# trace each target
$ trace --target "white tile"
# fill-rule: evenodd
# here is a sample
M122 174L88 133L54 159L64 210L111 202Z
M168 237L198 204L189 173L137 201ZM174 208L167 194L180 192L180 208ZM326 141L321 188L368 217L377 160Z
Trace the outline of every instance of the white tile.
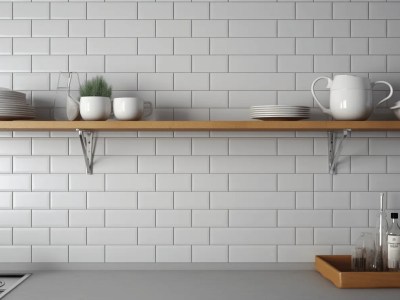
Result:
M16 17L16 13L18 13L18 8L20 6L15 5L17 8L15 9L14 10L14 14L13 13L13 7L12 3L0 3L0 8L1 12L0 15L0 19L12 19L13 17L13 15L15 19Z
M350 209L350 193L348 192L315 192L314 195L314 208L317 209Z
M291 139L286 138L284 139L278 139L278 154L281 155L313 155L313 140L311 139L305 139L299 138Z
M156 183L155 182L155 178L154 174L106 174L105 187L106 191L154 191Z
M157 155L187 155L191 154L191 139L181 138L161 138L156 140L156 151Z
M137 208L137 193L133 192L87 192L87 208L90 209L133 209Z
M333 3L333 18L336 19L368 19L368 3Z
M1 56L0 59L0 67L2 71L7 72L30 72L31 70L31 58L28 56Z
M80 3L65 3L59 2L61 3L51 3L51 8L50 12L51 16L51 19L85 19L86 17L86 3L82 2Z
M210 84L209 74L203 73L177 73L175 74L174 75L174 88L180 90L209 90L209 82Z
M12 192L0 192L0 209L12 209Z
M13 208L16 209L49 209L49 193L47 192L14 192L13 195Z
M12 173L12 157L0 157L0 173Z
M68 20L32 20L32 37L67 37L68 35Z
M372 155L398 155L400 154L399 145L400 147L400 142L395 138L384 138L386 139L378 138L372 138L370 139L369 140L369 154Z
M49 54L49 38L14 38L13 41L13 54L24 55L29 55L42 54L44 55Z
M243 245L247 245L251 244L253 245L268 244L272 245L277 244L293 244L295 239L294 228L227 228L211 228L210 234L211 239L210 244L219 245L232 244Z
M132 56L124 55L122 56L107 56L106 59L105 71L108 72L155 72L155 56ZM116 51L112 49L106 50L103 52L113 52L115 53L105 53L108 54L116 54L116 52L120 51L121 47L125 47L122 45L117 45L119 44L111 46L118 49ZM95 46L97 50L93 52L101 51L99 47ZM106 48L112 48L108 44ZM133 45L135 50L136 53L136 47L137 46Z
M277 72L277 60L276 56L266 55L254 55L250 56L244 55L230 55L229 58L229 72Z
M84 228L52 228L50 232L50 240L52 245L81 245L86 244L86 229Z
M354 37L386 37L386 20L351 20L351 36ZM390 20L388 23L388 30L390 33Z
M211 166L211 172L214 173L290 173L294 172L295 163L294 162L294 157L276 156L214 156L210 158Z
M133 156L99 156L94 159L93 173L137 173L137 157Z
M105 154L108 155L155 155L155 140L151 138L126 139L122 138L109 138L111 139L106 139L105 144Z
M92 55L94 56L70 56L69 61L69 71L74 72L103 72L104 70L104 57L102 56L96 56Z
M314 238L313 233L314 235L314 229L312 228L301 228L297 227L296 230L296 245L307 245L314 244Z
M209 173L209 157L205 156L177 156L175 157L174 158L174 172L177 173Z
M313 71L313 57L311 56L279 56L278 59L278 71L281 72L309 72Z
M155 246L106 246L106 262L124 262L122 263L131 262L155 262Z
M192 37L227 37L228 35L228 21L226 20L192 20ZM232 28L231 25L230 28Z
M219 139L211 138L213 139L203 138L195 138L193 139L192 140L192 154L195 155L227 155L228 153L228 139Z
M89 2L87 5L87 19L137 19L137 2L127 2L113 3L107 2L103 3Z
M49 88L49 75L46 73L15 73L13 76L13 88L17 90L48 90Z
M350 35L350 21L348 20L319 20L314 22L314 36L317 37L349 37Z
M36 138L32 140L32 155L68 155L68 140L66 139L60 139L54 138L44 139Z
M24 262L31 262L31 247L29 246L0 246L0 262L10 263L13 262L19 262L17 263Z
M188 210L158 210L160 211L156 211L156 221L157 227L190 227L191 225L191 212Z
M94 245L120 245L137 244L137 232L136 228L87 228L87 244Z
M173 194L170 192L140 192L138 196L138 208L141 209L173 209Z
M102 20L70 20L69 23L69 37L103 37L104 35L104 21Z
M173 233L173 229L171 228L138 228L138 244L145 245L168 245L173 244L174 235Z
M138 86L140 90L172 90L173 88L173 78L172 74L160 73L140 73L138 79L139 81Z
M155 37L155 21L151 20L105 20L105 37L119 37L124 38L133 37L131 38L140 37ZM140 42L139 45L140 48Z
M156 257L156 261L159 262L191 262L191 247L189 246L157 246Z
M389 37L398 37L400 36L397 30L400 20L387 20L387 35ZM386 25L386 20L375 20L369 22L379 22L379 28L381 29L380 34L381 35L375 35L381 37L385 37L386 29L386 27L383 25Z
M13 244L16 245L48 245L50 240L49 232L49 228L14 228L13 231Z
M156 190L159 191L190 191L191 189L191 175L189 174L156 174Z
M178 2L174 4L174 18L177 19L209 19L209 5L208 3L194 2L182 2L180 3Z
M314 193L312 192L297 192L296 195L296 209L313 209L314 207Z
M213 55L211 56L193 56L192 59L192 71L195 72L228 72L228 56ZM196 87L192 84L194 88L192 89L195 90L201 90L200 85ZM196 79L200 80L205 77L203 76ZM182 76L186 76L183 73ZM179 84L178 87L179 89Z
M311 174L278 174L278 190L281 191L312 191L313 189L313 175Z
M366 174L338 174L333 177L333 190L336 191L367 191L368 189L368 175Z
M209 193L207 192L175 192L174 195L174 209L209 209Z
M105 214L103 210L70 210L69 213L69 226L72 227L104 227L105 219Z
M192 107L195 108L200 107L198 108L220 107L228 107L228 92L226 91L192 91ZM181 134L185 134L183 133L178 133ZM206 134L208 133L204 133L202 134ZM199 134L199 132L196 133Z
M329 3L296 3L296 19L330 19L332 16L332 5Z
M350 244L350 229L348 228L315 228L314 231L314 244L336 245Z
M138 173L172 173L174 168L173 163L173 157L171 156L140 156L142 157L138 157Z
M156 36L159 37L190 37L191 35L191 21L189 20L157 20L156 23Z
M192 190L195 191L227 191L229 182L227 174L193 174L192 177Z
M351 172L354 173L386 173L386 157L382 156L352 156L351 159ZM388 167L390 167L390 160L388 160Z
M350 71L350 57L348 56L324 56L320 55L322 56L315 56L314 61L314 67L315 71L320 72L346 72Z
M75 262L77 263L81 262L86 263L95 262L99 263L100 262L104 262L105 255L104 254L104 247L102 246L70 246L69 249L69 262L71 263Z
M0 177L0 190L5 191L9 190L12 191L27 191L31 190L31 175L23 174L18 175L16 174L1 174Z
M31 21L29 20L0 20L0 36L3 37L30 37L31 35Z
M191 91L156 91L156 107L161 108L176 108L174 109L181 108L189 108L191 105L192 100ZM174 112L174 117L176 117L176 113L176 109ZM168 137L168 134L167 136L164 137Z
M125 55L132 55L137 54L137 39L133 38L87 38L87 54L100 54L110 55L114 54ZM120 62L116 59L117 57L110 56L106 58L106 72L115 72L118 67L122 69L123 66L119 66ZM134 63L139 61L132 60L132 58L127 56L122 58L126 60L130 59L130 61L126 61L132 69ZM126 69L122 70L120 72L131 71ZM148 63L150 61L145 61Z
M368 227L368 210L336 210L334 211L333 212L333 227Z
M140 38L138 41L138 54L142 55L145 54L170 55L173 54L173 46L174 48L173 39L171 38Z
M295 209L295 192L210 192L210 208L215 209Z
M194 55L209 54L210 49L209 44L209 39L207 38L175 38L174 41L174 54L177 55Z
M210 82L211 80L210 89L213 90L228 90L232 89L251 90L269 90L273 89L278 90L288 90L293 89L294 85L294 79L293 74L283 73L214 73L210 75ZM248 119L248 110L246 110L246 116Z
M329 169L326 156L299 156L297 157L296 158L296 172L299 173L328 173Z
M32 262L68 262L68 246L32 246Z
M332 211L328 210L296 210L298 211L290 210L282 210L278 212L278 226L281 227L332 227Z
M155 227L155 212L152 210L107 210L106 213L106 227Z
M35 227L68 227L68 211L66 210L33 210L32 213L32 226Z
M228 211L226 210L193 210L192 213L192 226L195 227L227 227L228 225Z
M0 210L0 226L3 227L30 227L31 225L31 211L27 210L14 210L16 211L8 210Z
M88 79L91 79L99 75L103 76L108 83L112 86L113 90L121 90L123 91L131 89L137 89L136 80L137 82L137 74L127 73L91 73L86 75L88 75ZM104 136L104 133L108 135L104 137L111 137L112 134L114 138L118 136L122 137L127 136L136 136L136 132L100 132L98 136Z
M277 223L277 216L276 211L272 210L229 210L229 227L276 227Z
M299 245L294 246L278 246L278 262L315 262L315 255L331 255L332 251L331 246L317 246Z
M226 246L193 246L192 249L192 262L228 262L228 247Z
M51 173L85 173L86 171L86 167L84 162L84 158L80 156L54 156L50 157L50 167Z
M68 175L66 174L33 174L32 177L32 190L35 191L67 191L68 189Z
M13 233L11 228L3 228L1 229L0 230L0 245L9 245L13 244L13 238L12 240Z
M369 7L369 18L372 19L398 19L398 15L397 12L398 12L400 8L400 4L398 3L393 2L391 3L371 3Z
M200 245L209 244L209 228L174 228L174 244L177 245Z
M332 54L332 39L330 38L296 38L296 54ZM314 77L315 77L315 73L311 73ZM296 76L299 76L303 74L301 74L296 74ZM296 84L300 84L297 82L296 80ZM309 75L311 74L306 74Z
M351 209L371 209L378 210L379 208L379 192L354 192L352 193L351 194ZM389 202L389 199L387 199L387 202Z
M398 191L398 181L400 177L400 175L398 174L370 174L369 177L369 190L372 191L391 191L395 192Z
M218 54L243 55L258 55L285 54L294 54L295 44L294 38L211 38L210 50L210 54L214 55Z
M229 20L229 36L232 37L276 37L277 31L277 22L274 20ZM225 37L221 35L217 37ZM225 22L221 20L220 22ZM218 21L213 21L216 22Z
M229 246L229 262L254 262L258 263L263 262L277 262L277 253L276 246L250 246Z
M275 3L253 2L249 3L241 2L225 2L227 3L219 2L211 2L210 17L212 19L290 19L294 18L295 10L294 3Z
M351 67L351 71L354 72L385 72L386 70L386 57L384 56L370 56L364 55L366 56L352 56Z
M281 37L312 37L313 35L313 21L311 20L278 20L278 36Z
M277 178L275 174L229 174L229 190L232 191L276 191L277 187Z
M189 56L157 56L156 59L156 71L159 72L190 72L191 70L191 57Z
M173 2L139 2L138 5L138 19L173 19L174 12L173 9Z
M85 209L86 207L86 193L82 192L52 192L51 195L51 201L50 199L52 209Z

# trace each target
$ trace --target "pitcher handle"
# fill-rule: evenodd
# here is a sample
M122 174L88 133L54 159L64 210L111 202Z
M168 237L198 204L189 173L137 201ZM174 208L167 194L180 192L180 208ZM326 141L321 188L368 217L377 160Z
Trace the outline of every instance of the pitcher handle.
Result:
M144 104L145 105L149 106L146 108L148 108L148 112L144 114L144 117L147 117L151 115L153 111L153 106L151 102L147 101L145 101Z
M373 83L374 86L379 83L387 85L389 87L390 91L388 96L381 100L380 100L376 106L378 106L382 103L386 101L391 97L393 93L393 89L391 85L388 82L384 81L377 81Z
M327 88L330 88L332 85L332 79L329 79L331 78L324 76L322 76L317 78L312 82L311 87L311 92L314 99L320 108L321 108L322 112L327 114L332 115L331 110L325 107L320 103L315 94L314 90L314 86L318 81L322 79L326 79L328 83L327 84Z

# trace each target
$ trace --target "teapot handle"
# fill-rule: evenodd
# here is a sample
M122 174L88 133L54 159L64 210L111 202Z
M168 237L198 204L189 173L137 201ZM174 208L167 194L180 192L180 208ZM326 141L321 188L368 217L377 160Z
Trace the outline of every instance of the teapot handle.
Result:
M373 83L373 87L374 86L379 83L387 85L389 87L390 91L388 96L378 102L377 106L386 101L391 97L393 93L393 89L391 85L388 82L384 81L377 81Z
M311 92L314 99L320 108L321 108L322 112L328 114L332 116L331 110L325 107L320 103L315 94L314 90L314 86L317 82L318 81L322 79L326 79L328 81L327 88L330 88L332 85L332 81L329 77L321 76L323 77L319 77L314 80L311 85Z

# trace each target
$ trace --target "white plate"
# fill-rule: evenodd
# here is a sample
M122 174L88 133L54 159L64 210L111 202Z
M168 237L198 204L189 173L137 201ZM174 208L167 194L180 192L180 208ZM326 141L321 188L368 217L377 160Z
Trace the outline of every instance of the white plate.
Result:
M10 109L4 108L5 109L1 108L0 107L0 111L5 112L14 112L12 111L19 112L34 112L34 110L33 109L25 108L8 108Z
M251 108L297 108L304 109L308 109L311 107L303 106L298 106L282 105L261 105L257 106L251 106Z
M34 116L4 116L0 115L0 120L6 121L17 120L28 120L33 119L36 117Z
M252 116L308 116L311 114L295 114L285 113L279 114L281 113L271 113L269 114L249 114Z

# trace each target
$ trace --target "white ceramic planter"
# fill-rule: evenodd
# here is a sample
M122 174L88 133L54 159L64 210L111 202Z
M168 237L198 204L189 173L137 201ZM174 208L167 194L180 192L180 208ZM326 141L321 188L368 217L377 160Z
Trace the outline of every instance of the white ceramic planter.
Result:
M80 113L83 120L91 121L95 121L106 120L109 118L111 111L111 99L108 97L89 96L87 97L80 97Z

